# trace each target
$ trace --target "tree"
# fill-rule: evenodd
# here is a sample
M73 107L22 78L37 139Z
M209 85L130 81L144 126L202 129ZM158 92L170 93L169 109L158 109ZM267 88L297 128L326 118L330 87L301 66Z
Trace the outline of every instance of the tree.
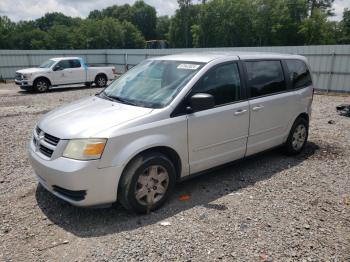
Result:
M0 49L10 49L12 48L12 44L9 38L11 38L12 33L13 34L15 27L15 23L14 23L7 17L5 16L1 17L0 15Z
M156 27L157 39L169 39L169 32L171 20L168 16L161 16L157 18L157 23Z
M140 0L136 1L132 7L132 21L131 21L142 33L146 40L150 40L155 38L156 36L156 31L157 17L155 8L147 4L144 1Z
M174 47L192 47L192 37L191 28L194 24L198 23L200 11L200 5L192 5L190 0L184 0L179 2L180 8L176 12L174 16L171 20L169 34L170 45Z
M72 40L74 48L83 49L96 49L119 48L143 48L145 44L144 39L142 35L138 29L133 25L129 22L125 21L121 22L119 20L109 17L107 17L100 20L96 20L90 19L85 20L80 27L76 28L74 35L74 39Z
M317 11L315 12L323 11L328 15L333 15L332 6L334 0L307 0L308 8L310 16L313 16L315 10L317 9Z
M132 23L125 21L123 21L122 26L123 24L124 41L123 48L144 48L145 46L145 40L141 33Z
M327 15L324 11L316 8L313 12L313 15L303 21L300 27L299 33L304 37L304 43L308 45L325 44L336 44L334 32L335 34L334 26L335 24L327 20Z
M57 12L53 12L55 13L48 13L46 14L42 17L36 20L35 21L35 27L37 27L41 30L46 31L48 30L55 25L62 25L70 27L79 25L82 19L78 18L73 18Z
M73 47L73 42L72 40L73 36L72 27L70 27L63 25L54 25L47 31L48 35L48 39L49 45L50 47L54 47L56 49L72 49Z
M341 37L340 35L339 42L342 44L350 44L350 9L345 9L343 13L343 18L339 25L340 29L339 28L340 33Z
M236 46L250 46L256 41L256 37L254 33L254 22L256 14L254 1L250 0L238 0L234 1L226 0L212 0L201 6L200 10L198 27L195 25L191 27L192 31L192 36L195 46L202 47L213 47Z

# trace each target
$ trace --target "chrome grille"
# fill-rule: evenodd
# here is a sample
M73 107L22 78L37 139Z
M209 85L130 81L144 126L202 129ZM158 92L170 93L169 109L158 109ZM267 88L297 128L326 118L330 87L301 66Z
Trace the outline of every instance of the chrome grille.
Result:
M49 158L51 158L60 140L60 139L56 137L44 132L37 126L35 129L33 139L33 143L36 149L36 151Z
M52 155L54 151L42 145L39 146L39 151L46 156L50 158L51 158Z
M57 146L57 145L60 140L59 138L53 136L46 133L44 135L44 140L48 143L52 145Z

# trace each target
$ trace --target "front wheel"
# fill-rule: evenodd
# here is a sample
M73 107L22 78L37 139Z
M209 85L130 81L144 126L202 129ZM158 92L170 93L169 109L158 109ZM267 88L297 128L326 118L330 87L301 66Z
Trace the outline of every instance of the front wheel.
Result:
M175 185L176 173L174 165L164 154L153 152L141 155L134 159L127 167L123 174L119 184L118 194L118 198L121 204L127 209L139 213L147 213L160 207L167 199L170 195Z
M50 85L48 81L45 79L41 78L41 79L36 80L33 85L34 91L41 93L48 91Z
M285 152L289 155L295 155L300 153L304 148L306 144L308 136L308 130L309 126L308 121L303 118L297 118L294 123L292 127L289 135L284 147L285 147Z

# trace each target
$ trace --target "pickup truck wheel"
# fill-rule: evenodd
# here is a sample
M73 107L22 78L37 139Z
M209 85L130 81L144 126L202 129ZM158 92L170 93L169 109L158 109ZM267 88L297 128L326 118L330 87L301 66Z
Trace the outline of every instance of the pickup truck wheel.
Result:
M34 91L42 93L42 92L46 92L49 88L50 84L49 83L46 79L41 78L36 80L35 81L33 85Z
M137 157L129 164L123 174L119 184L118 197L119 202L127 209L139 213L147 213L160 207L169 197L175 185L176 173L173 163L163 154L156 152L151 152L144 154Z
M302 118L297 118L294 123L291 129L287 140L284 146L285 152L288 155L296 155L300 153L304 148L306 144L308 136L308 127L309 129L308 121Z
M98 87L105 87L107 84L107 78L103 75L100 75L96 76L95 82Z

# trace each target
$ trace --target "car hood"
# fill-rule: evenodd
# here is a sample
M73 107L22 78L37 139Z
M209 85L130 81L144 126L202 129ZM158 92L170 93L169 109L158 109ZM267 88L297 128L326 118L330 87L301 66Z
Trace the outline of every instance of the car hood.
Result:
M45 68L26 68L28 69L24 69L16 71L16 73L24 74L28 74L42 72L46 72L50 70L51 69Z
M57 137L61 139L86 138L93 137L98 137L98 133L112 127L117 126L145 115L151 113L152 109L148 108L138 107L119 103L96 97L88 97L58 108L48 113L39 121L38 125L40 129L49 134Z

